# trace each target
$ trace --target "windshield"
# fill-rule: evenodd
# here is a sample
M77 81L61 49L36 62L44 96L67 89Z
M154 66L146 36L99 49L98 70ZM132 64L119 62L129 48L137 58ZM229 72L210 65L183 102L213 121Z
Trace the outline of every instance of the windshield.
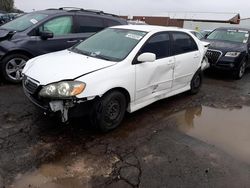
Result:
M123 29L108 28L94 35L71 49L73 51L86 55L94 57L111 61L120 61L126 58L127 56L139 42L146 34L146 32Z
M214 30L207 38L207 39L218 40L234 42L243 43L247 43L249 37L249 33L248 31L240 30Z
M191 33L197 37L198 39L202 39L204 36L201 34L195 31L191 31Z
M37 24L40 21L47 17L49 15L41 14L32 13L30 14L26 14L7 23L1 26L0 28L16 31L22 31L27 29L33 25Z

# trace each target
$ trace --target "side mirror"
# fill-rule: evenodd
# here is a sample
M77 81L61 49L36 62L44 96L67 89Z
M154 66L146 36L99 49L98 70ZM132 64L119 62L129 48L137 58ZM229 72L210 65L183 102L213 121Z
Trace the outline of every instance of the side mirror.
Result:
M140 55L139 55L137 59L138 62L154 62L156 59L156 55L153 53L144 53Z
M40 35L41 39L46 40L50 38L53 38L54 37L53 32L49 31L44 31L40 32Z

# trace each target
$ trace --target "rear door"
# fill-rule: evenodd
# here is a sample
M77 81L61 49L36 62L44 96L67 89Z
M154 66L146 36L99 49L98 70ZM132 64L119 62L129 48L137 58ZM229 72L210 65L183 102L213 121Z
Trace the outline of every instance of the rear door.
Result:
M172 52L175 58L174 75L173 86L173 90L179 89L188 85L190 82L194 74L199 66L201 59L201 55L198 46L193 38L188 34L184 32L178 32L180 31L176 32L171 32L173 42L172 43L172 47L173 51Z
M147 100L158 94L158 92L163 91L167 92L171 90L173 78L174 58L173 56L170 56L170 36L168 32L162 32L154 35L148 40L142 48L139 53L140 54L148 52L156 54L156 61L152 62L143 62L136 65L136 99L139 100L143 100L143 99Z
M79 40L84 40L94 34L104 29L105 27L104 19L100 17L96 16L78 15L76 15L76 32L79 38Z

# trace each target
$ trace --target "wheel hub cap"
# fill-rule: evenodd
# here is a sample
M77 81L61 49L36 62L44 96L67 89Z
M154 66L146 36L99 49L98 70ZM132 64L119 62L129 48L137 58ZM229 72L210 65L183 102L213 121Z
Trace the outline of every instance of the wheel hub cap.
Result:
M6 70L7 76L13 80L19 81L22 80L22 74L21 74L24 67L27 61L22 58L15 58L11 59L8 63L7 61L6 67Z
M115 101L111 101L108 106L107 111L106 117L108 117L108 119L112 121L117 119L119 117L120 113L120 106L119 102L114 100Z

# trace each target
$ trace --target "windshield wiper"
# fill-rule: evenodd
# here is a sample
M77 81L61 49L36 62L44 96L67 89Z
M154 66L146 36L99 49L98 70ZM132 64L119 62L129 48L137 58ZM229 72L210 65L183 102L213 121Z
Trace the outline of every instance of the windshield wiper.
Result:
M88 52L80 50L76 48L69 48L70 51L84 55L91 57L105 60L110 61L116 61L117 59L109 57L99 54L92 52Z
M76 48L69 48L70 51L80 54L88 56L90 56L90 53L88 52L83 51Z
M100 55L95 54L95 55L91 57L94 57L105 60L110 61L112 61L111 58L109 58L105 56L98 54Z

